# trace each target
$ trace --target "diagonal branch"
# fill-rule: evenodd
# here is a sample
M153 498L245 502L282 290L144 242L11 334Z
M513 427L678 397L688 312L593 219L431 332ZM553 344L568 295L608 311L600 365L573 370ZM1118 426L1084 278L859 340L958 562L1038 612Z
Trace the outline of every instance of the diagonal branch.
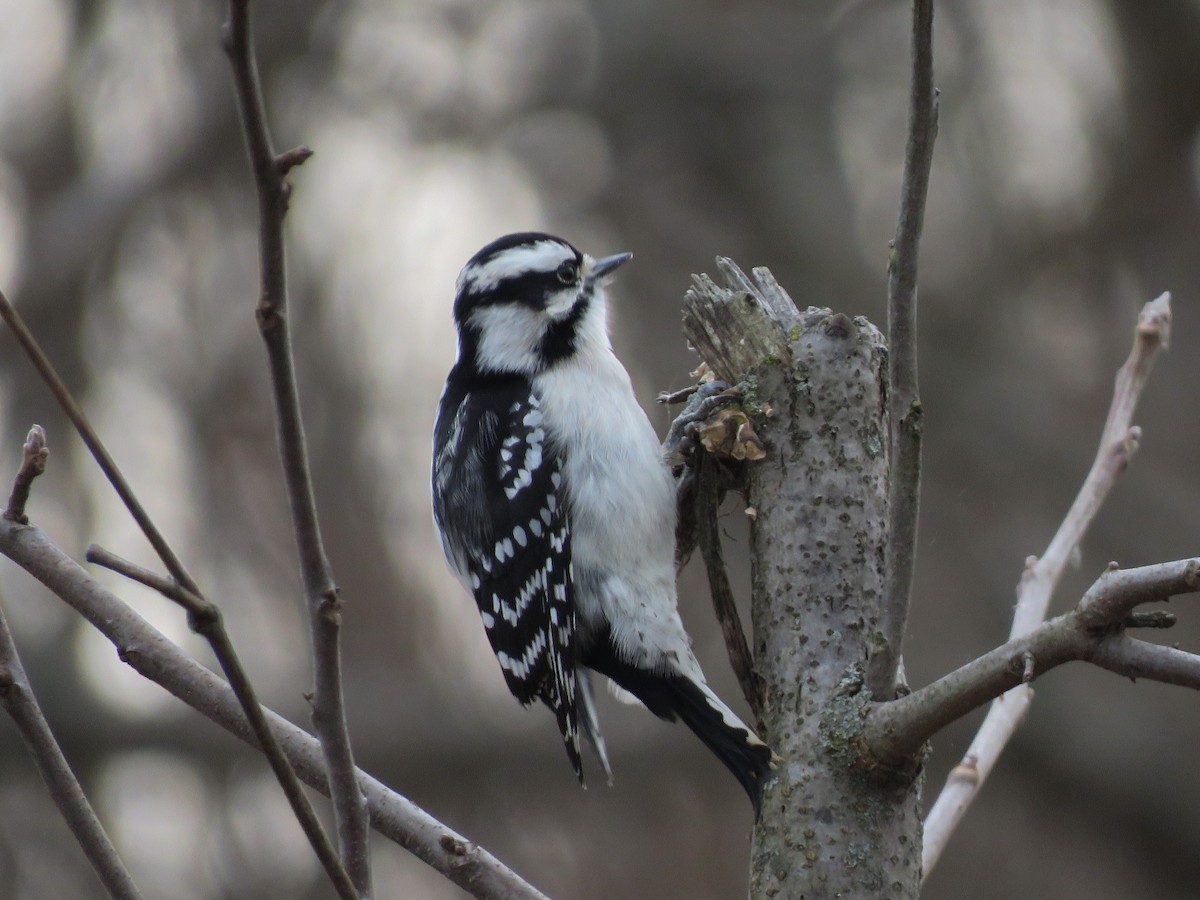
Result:
M174 581L126 560L96 545L92 545L87 552L87 560L150 587L186 610L190 628L208 641L233 692L246 714L257 743L263 751L306 837L341 897L354 900L359 894L331 843L270 725L225 627L219 607Z
M307 452L289 329L283 227L291 190L284 176L310 154L304 147L277 156L272 148L251 32L248 0L229 0L229 18L223 33L224 48L229 58L259 205L259 226L261 291L256 316L266 346L276 407L279 445L299 556L301 576L309 610L314 668L313 723L326 757L341 856L360 894L370 896L369 825L366 805L357 781L344 704L339 642L341 602L321 536Z
M888 264L888 397L891 464L889 482L885 596L879 623L879 648L871 657L867 671L867 688L880 699L893 698L907 615L914 567L919 500L922 411L918 387L917 358L917 277L919 250L937 126L937 95L933 83L933 0L913 0L912 65L908 130L899 216Z
M1170 294L1164 293L1143 306L1135 325L1133 346L1128 357L1115 376L1113 396L1094 460L1081 488L1058 530L1040 559L1033 559L1018 590L1018 600L1010 636L1025 633L1045 618L1052 594L1071 557L1082 540L1117 478L1124 470L1137 449L1142 430L1132 425L1133 416L1159 350L1169 346L1171 317Z
M122 661L243 741L259 746L231 689L221 678L191 658L92 577L34 526L25 526L0 518L0 552L25 570L85 618L114 644ZM544 896L485 850L445 826L405 798L364 772L356 771L359 786L365 795L372 826L472 895L483 900L547 900ZM303 781L328 796L330 789L319 742L276 713L266 711L266 716L292 766Z
M71 422L98 465L172 577L185 587L198 592L196 584L138 499L113 458L19 314L4 293L0 290L0 316L5 322Z
M134 899L142 896L99 820L55 738L40 708L19 658L16 646L2 611L0 609L0 703L16 725L52 799L104 886L109 897Z
M1169 344L1171 316L1170 295L1166 293L1145 305L1138 317L1131 354L1116 374L1113 397L1094 462L1074 502L1041 558L1030 558L1017 590L1018 597L1010 637L1016 639L1030 632L1045 620L1051 597L1067 565L1119 474L1126 468L1140 438L1140 430L1132 425L1133 414L1159 350ZM926 817L923 857L924 878L932 871L951 834L1021 722L1032 699L1032 689L1024 683L995 701L956 771L971 771L972 778L951 777Z
M210 640L224 671L236 687L235 693L253 727L306 835L342 896L357 896L338 858L332 852L327 838L285 757L281 754L261 712L257 699L225 630L218 610L204 599L198 586L139 501L96 432L15 309L0 291L0 313L74 425L81 438L170 573L179 591L195 600L196 609L189 609L189 626ZM44 433L40 433L40 446L33 446L38 440L33 429L25 448L25 461L14 482L13 494L5 517L22 524L28 521L23 512L29 483L38 465L45 465Z
M244 672L216 608L203 599L201 590L140 502L84 413L7 297L0 290L0 313L68 417L95 460L154 549L180 591L196 600L203 608L201 616L195 616L189 609L189 626L210 640L216 651L218 642L224 649L216 655L227 675L236 687L235 693L254 728L285 794L291 803L302 828L330 877L343 896L357 896L339 859L332 852L326 835L282 754L271 752L275 740L261 714L256 696ZM38 437L32 429L25 447L25 460L15 480L8 512L18 511L20 518L5 516L23 524L27 520L23 509L33 471L45 464L44 432Z

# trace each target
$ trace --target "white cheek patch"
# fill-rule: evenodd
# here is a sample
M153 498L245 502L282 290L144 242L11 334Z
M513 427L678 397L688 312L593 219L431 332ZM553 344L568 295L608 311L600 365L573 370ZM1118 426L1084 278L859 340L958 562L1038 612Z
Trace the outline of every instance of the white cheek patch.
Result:
M479 264L470 264L461 271L458 281L458 292L469 286L475 293L490 290L506 279L515 278L531 272L554 272L561 263L575 260L575 252L569 247L560 242L552 240L542 240L533 244L520 246L501 251Z
M477 328L480 338L477 353L477 362L485 368L499 371L530 372L536 362L536 348L543 335L547 322L544 314L517 304L478 307L470 312L468 322Z
M552 292L547 295L546 313L555 320L561 318L570 313L580 296L579 286L575 285L568 285L559 290Z

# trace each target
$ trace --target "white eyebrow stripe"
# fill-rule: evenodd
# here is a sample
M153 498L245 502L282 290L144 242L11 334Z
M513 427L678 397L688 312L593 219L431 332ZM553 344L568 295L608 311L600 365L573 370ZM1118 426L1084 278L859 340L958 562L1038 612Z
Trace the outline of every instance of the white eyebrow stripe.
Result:
M469 285L473 290L489 290L504 280L532 272L554 272L562 262L575 260L575 252L569 247L560 242L552 240L542 240L532 244L502 250L481 263L470 264L463 269L458 280L459 290Z

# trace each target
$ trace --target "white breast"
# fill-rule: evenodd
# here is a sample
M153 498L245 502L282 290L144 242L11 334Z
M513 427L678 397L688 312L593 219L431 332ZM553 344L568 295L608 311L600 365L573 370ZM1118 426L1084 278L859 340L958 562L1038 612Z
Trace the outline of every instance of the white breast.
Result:
M608 624L621 655L628 661L659 667L668 664L668 656L685 670L692 667L689 643L676 610L674 561L675 489L653 428L634 396L628 375L609 347L606 334L603 341L581 341L579 352L566 363L536 377L535 386L541 398L548 439L564 455L564 481L570 521L578 627L592 629Z

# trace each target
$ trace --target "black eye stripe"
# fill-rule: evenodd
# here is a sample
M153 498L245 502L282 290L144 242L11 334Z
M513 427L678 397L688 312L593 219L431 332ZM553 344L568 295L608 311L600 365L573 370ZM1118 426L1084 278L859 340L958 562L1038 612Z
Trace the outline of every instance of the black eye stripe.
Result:
M535 308L544 308L549 294L555 293L563 289L564 285L574 285L579 283L578 265L566 261L555 272L531 271L507 277L491 287L481 290L468 282L463 299L473 306L483 306L507 303L518 303ZM563 281L564 269L569 271L569 280Z
M582 272L583 256L564 242L557 241L567 253L556 262L551 259L539 260L539 267L510 269L495 281L489 273L498 271L495 264L511 252L520 253L530 245L539 244L551 239L542 234L510 236L493 243L476 254L461 273L454 306L455 322L465 323L472 309L507 304L517 304L533 310L544 310L551 299L562 292L583 284ZM548 270L540 265L553 265Z

